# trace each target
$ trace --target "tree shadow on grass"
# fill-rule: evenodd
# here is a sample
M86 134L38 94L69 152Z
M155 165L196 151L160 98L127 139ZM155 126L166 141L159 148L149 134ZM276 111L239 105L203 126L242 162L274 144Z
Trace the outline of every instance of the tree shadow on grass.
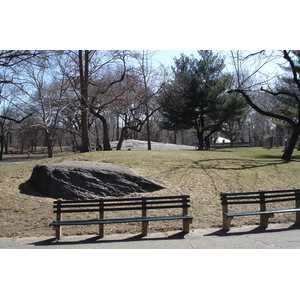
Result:
M273 159L280 159L284 161L285 163L294 162L300 162L300 155L293 155L290 160L284 160L280 157L273 155L263 154L258 157L258 158Z
M236 159L232 158L216 159L211 159L194 161L193 164L198 167L200 167L206 169L229 170L249 169L265 167L272 166L277 166L282 165L287 163L288 162L277 159L274 159L274 157L272 157L272 159L261 158L255 159L239 159L241 158Z

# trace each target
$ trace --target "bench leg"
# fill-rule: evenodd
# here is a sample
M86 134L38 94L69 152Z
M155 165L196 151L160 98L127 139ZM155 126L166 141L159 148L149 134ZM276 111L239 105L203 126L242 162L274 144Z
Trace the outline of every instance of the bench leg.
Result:
M300 224L300 212L296 212L296 224Z
M142 224L142 234L143 236L147 236L148 227L149 223L149 221L143 221Z
M185 233L189 233L190 229L189 231L190 224L192 223L192 220L188 219L183 219L183 232Z
M274 214L267 214L263 215L260 215L260 226L266 228L267 228L269 223L269 218L275 217L274 216Z
M101 224L99 226L99 238L103 238L104 236L104 226L105 225Z
M229 231L230 229L230 225L231 221L233 218L234 217L229 217L225 215L223 215L223 230L225 231Z
M55 228L55 236L57 243L61 238L61 226L54 226Z

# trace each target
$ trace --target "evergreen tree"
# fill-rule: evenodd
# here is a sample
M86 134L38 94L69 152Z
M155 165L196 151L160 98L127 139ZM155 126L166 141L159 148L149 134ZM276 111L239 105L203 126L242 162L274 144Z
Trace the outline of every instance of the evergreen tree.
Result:
M196 59L194 56L188 57L182 54L179 59L174 59L175 65L173 68L174 78L165 88L161 96L160 100L163 106L162 113L164 120L163 127L169 130L194 129L197 135L199 150L203 149L204 140L209 138L215 132L220 130L223 123L237 113L240 107L235 105L232 97L228 97L225 92L226 88L232 79L230 75L222 73L224 66L224 60L220 58L211 51L198 51L200 58Z

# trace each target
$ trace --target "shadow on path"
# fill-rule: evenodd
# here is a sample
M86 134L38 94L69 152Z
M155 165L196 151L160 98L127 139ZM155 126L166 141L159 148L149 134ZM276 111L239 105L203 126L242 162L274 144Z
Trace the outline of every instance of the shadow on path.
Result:
M56 242L55 238L52 238L32 243L29 243L29 245L42 246L47 246L51 245L54 246L59 245L57 246L70 245L92 244L117 243L120 242L127 242L138 241L145 240L143 241L160 240L165 240L184 239L185 234L187 233L181 232L164 237L152 237L154 238L145 237L141 234L135 235L127 238L121 239L102 239L98 237L100 236L94 236L83 240L75 241L66 241L62 240L58 242Z
M292 225L286 228L269 229L264 227L259 226L253 229L248 231L234 232L227 232L222 229L216 231L208 234L203 235L206 236L239 236L243 235L264 233L281 232L292 230L299 230L300 228L300 224L295 223L295 224Z

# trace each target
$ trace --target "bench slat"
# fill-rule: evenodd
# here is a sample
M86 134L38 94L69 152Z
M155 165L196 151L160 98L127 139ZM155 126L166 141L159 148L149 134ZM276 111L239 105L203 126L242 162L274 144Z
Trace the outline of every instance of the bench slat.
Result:
M225 204L230 205L245 204L255 204L260 203L260 199L255 200L243 201L244 200L235 199L235 201L232 200L228 201L225 200L220 204L225 205L223 204L227 205Z
M249 195L259 195L259 193L269 194L272 193L283 193L296 192L300 192L300 189L292 189L288 190L281 190L265 191L261 190L263 191L249 192L231 193L222 193L219 195L229 196L235 196L242 195L240 196Z
M249 201L245 201L237 199L235 199L236 201L231 200L226 202L227 201L222 201L222 204L234 205L243 204L251 204L266 203L270 203L285 202L294 201L298 199L299 201L300 199L300 198L296 197L292 197L294 198L275 199L266 200L262 201L260 199Z
M266 199L269 198L275 198L290 197L295 197L300 198L299 194L297 195L296 196L295 191L290 193L273 194L264 194L264 196Z
M300 197L295 197L295 196L292 198L277 199L265 200L265 203L270 203L283 202L287 202L291 201L300 200Z
M280 209L272 210L260 211L256 211L238 212L224 212L225 215L229 217L240 216L258 215L269 214L278 213L295 212L299 212L300 210L300 208L291 208L289 209Z
M232 196L222 195L222 196L227 198L225 199L254 199L259 197L261 195L259 194L264 194L265 197L266 198L275 198L286 197L295 196L297 195L293 192L294 193L278 194L265 194L263 192L248 196L246 195L240 195ZM298 194L297 197L299 197Z
M99 208L94 208L90 209L86 208L80 209L65 209L63 208L59 210L55 210L52 212L57 213L74 213L87 212L114 211L121 211L138 210L142 210L142 209L141 205L140 207L133 206L135 207L116 207L108 208L104 207L103 209ZM156 206L146 207L147 210L162 209L182 208L187 208L191 206L189 205L163 205L161 206Z
M123 206L140 206L143 204L142 201L136 202L120 202L110 203L112 202L107 203L104 199L103 202L99 202L95 204L89 204L85 203L79 204L74 204L67 201L63 202L54 205L54 208L60 207L63 208L76 208L83 207L81 208L88 207L98 207L101 205L104 207ZM155 204L155 205L160 204L173 204L182 203L184 204L190 201L175 200L171 200L173 201L153 201L155 202L150 201L146 201L146 205L150 207Z
M151 197L131 198L124 198L120 199L120 198L113 199L111 198L107 199L101 198L93 200L56 200L55 199L54 204L61 203L97 203L100 201L110 202L114 202L133 201L138 201L142 202L144 200L153 200L153 201L157 200L176 199L181 199L184 201L190 201L189 198L191 196L185 195L182 195L178 196L171 196Z
M80 220L60 221L54 221L50 224L53 226L61 226L82 225L93 225L104 224L125 223L135 222L152 221L175 220L184 219L193 219L193 217L189 215L179 215L175 216L168 216L150 217L130 218L109 219L105 219L101 220L102 219L84 220Z

